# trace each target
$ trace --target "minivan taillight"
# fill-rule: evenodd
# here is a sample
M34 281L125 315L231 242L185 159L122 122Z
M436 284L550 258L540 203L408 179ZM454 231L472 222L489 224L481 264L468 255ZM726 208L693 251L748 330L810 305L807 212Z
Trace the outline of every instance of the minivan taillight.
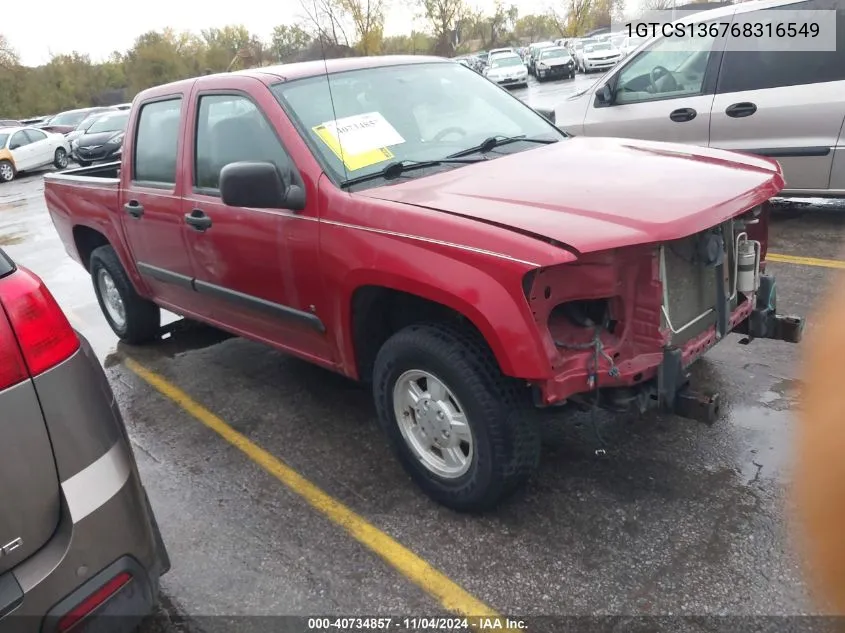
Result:
M0 391L30 378L19 348L15 335L4 313L0 309Z
M0 304L4 310L12 331L12 340L17 339L17 344L30 376L35 376L58 364L68 358L79 349L80 342L66 317L48 289L36 275L20 266L16 271L0 280ZM6 355L9 346L4 343L0 354ZM4 372L0 368L0 376Z

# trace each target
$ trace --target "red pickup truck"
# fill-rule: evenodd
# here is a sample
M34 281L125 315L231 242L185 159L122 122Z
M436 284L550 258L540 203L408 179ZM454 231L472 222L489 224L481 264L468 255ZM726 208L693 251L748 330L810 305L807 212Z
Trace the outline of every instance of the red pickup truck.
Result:
M409 475L434 499L457 510L487 509L525 480L537 466L539 452L537 410L561 405L657 408L697 417L717 415L718 400L700 398L689 389L688 366L732 330L751 337L798 341L804 320L776 314L774 278L765 273L768 200L784 186L781 170L775 161L715 150L655 142L571 137L513 96L465 67L443 59L414 56L348 59L289 65L200 77L145 90L134 99L121 162L46 176L45 200L68 253L89 270L106 320L121 339L136 345L157 339L160 307L268 345L372 385L379 420Z

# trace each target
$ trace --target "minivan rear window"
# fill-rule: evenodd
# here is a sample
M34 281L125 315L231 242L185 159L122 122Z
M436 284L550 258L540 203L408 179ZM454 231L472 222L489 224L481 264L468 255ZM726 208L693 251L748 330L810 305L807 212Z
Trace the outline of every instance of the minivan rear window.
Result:
M764 50L736 50L739 46L731 50L732 43L729 39L718 82L717 93L728 93L839 81L845 80L845 11L840 4L840 0L812 0L788 6L790 10L836 10L836 51ZM769 8L741 16L744 21L766 21L765 13Z

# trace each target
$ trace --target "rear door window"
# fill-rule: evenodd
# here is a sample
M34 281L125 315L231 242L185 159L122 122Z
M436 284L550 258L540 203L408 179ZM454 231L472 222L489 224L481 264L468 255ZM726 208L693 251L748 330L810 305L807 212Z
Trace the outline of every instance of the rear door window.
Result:
M45 140L47 138L46 134L38 130L30 129L24 131L31 142L36 142Z
M164 185L173 185L176 181L179 127L182 101L182 96L148 103L142 106L139 115L135 139L133 162L133 180L148 183Z
M21 130L15 133L11 138L9 146L9 149L16 149L24 146L30 144L30 139L26 136L25 132Z

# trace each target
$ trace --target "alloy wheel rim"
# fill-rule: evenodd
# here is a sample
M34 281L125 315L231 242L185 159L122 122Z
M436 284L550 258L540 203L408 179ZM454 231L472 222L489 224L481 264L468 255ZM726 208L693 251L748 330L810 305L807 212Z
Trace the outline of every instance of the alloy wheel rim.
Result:
M126 323L125 307L121 296L111 275L106 270L102 269L98 271L97 280L100 295L103 300L103 304L108 315L118 328L123 328Z
M394 384L393 395L395 417L403 438L417 460L430 472L444 479L455 479L464 475L471 467L474 457L474 444L472 431L465 410L447 385L434 374L421 370L412 369L403 373Z

